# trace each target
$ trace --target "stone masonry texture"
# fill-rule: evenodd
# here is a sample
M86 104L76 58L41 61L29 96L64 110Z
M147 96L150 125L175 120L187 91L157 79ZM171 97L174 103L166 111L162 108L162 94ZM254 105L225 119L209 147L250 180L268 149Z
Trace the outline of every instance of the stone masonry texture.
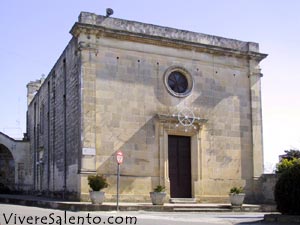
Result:
M200 202L228 201L228 191L233 186L245 186L247 201L252 202L260 195L257 190L258 180L263 171L263 157L260 80L261 76L259 62L268 55L259 52L258 43L246 42L192 32L129 21L82 12L70 32L74 36L45 80L42 81L39 89L28 106L28 130L30 145L33 183L36 190L63 193L78 199L87 200L89 189L86 176L97 172L106 175L110 185L105 191L107 200L116 199L116 164L115 153L119 150L124 151L124 162L121 166L121 200L126 201L148 201L150 191L159 184L167 187L166 191L170 199L170 187L168 160L168 135L190 136L191 140L191 196ZM183 71L189 83L191 90L190 94L184 97L173 96L168 89L165 79L169 71ZM185 108L189 109L197 118L192 129L185 130L182 126L176 126L177 122L173 116Z

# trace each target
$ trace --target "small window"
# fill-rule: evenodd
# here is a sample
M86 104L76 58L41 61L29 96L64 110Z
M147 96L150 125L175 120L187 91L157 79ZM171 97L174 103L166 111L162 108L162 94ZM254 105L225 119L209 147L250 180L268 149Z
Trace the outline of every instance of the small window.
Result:
M194 82L190 74L184 69L180 67L170 67L165 73L165 85L169 93L177 97L184 97L188 96L191 92L192 91Z
M44 120L45 120L44 116L45 112L45 108L44 103L43 103L40 109L40 134L43 134L44 132Z

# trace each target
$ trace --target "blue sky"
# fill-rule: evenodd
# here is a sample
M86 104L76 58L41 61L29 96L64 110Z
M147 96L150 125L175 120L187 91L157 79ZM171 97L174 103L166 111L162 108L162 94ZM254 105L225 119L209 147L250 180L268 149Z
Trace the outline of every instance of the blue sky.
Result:
M16 136L26 131L26 85L29 81L41 78L42 73L46 76L71 38L69 31L79 15L80 11L87 11L105 15L105 9L109 7L114 9L114 17L171 27L247 41L259 42L261 52L270 54L261 64L263 74L262 83L265 167L268 171L278 160L278 155L283 153L284 149L300 148L300 87L299 60L300 26L300 1L292 0L184 0L153 0L149 1L133 0L53 0L49 1L33 0L1 0L0 5L1 12L0 17L0 63L1 67L0 80L0 131Z

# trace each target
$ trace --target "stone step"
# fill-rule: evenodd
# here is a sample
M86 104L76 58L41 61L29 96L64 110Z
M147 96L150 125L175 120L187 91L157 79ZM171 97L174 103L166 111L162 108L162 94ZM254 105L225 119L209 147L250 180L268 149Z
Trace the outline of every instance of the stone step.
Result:
M170 203L177 204L193 204L197 203L195 198L170 198Z
M175 212L218 212L216 213L221 212L231 212L232 210L224 208L212 208L198 207L194 207L182 208L176 207L172 210Z
M163 205L153 205L149 202L141 203L125 203L121 202L120 207L120 211L150 211L173 212L276 212L276 205L263 205L245 204L241 207L233 207L228 204L208 204L201 203L180 204L166 203ZM103 205L94 205L89 202L73 202L50 199L40 197L24 195L6 195L0 194L0 203L24 205L31 206L64 210L79 211L116 211L116 202L104 202ZM182 203L187 201L181 201Z

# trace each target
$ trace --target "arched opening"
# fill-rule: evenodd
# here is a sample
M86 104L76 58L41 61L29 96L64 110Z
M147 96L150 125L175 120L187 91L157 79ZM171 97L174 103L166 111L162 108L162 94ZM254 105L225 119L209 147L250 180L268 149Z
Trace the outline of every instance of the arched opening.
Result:
M9 149L5 146L1 144L0 145L0 188L2 191L3 192L11 190L13 190L15 186L15 164L14 159Z

